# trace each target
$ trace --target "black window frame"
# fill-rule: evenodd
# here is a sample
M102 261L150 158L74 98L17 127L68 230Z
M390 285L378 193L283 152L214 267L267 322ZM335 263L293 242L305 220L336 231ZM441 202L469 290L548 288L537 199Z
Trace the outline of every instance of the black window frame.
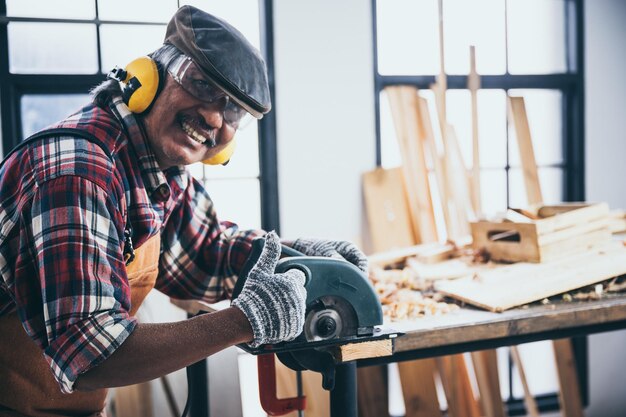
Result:
M92 88L105 80L106 75L99 72L102 66L100 35L100 25L105 24L166 26L163 22L117 21L100 20L98 14L98 0L94 0L96 13L94 19L72 19L13 17L7 16L6 0L0 0L0 115L2 127L2 147L4 156L22 141L22 126L20 100L23 95L30 94L85 94ZM9 70L9 59L8 26L9 22L44 22L67 23L87 23L96 25L98 73L94 74L12 74ZM278 196L276 136L276 104L273 99L273 110L259 122L259 179L261 203L261 227L266 230L275 230L280 233ZM258 0L259 8L261 52L265 59L267 66L271 97L275 98L274 89L273 4L272 0Z
M481 89L503 89L507 92L511 89L543 89L558 90L563 94L562 109L562 127L563 164L559 166L563 171L563 197L565 201L585 201L584 132L585 128L584 63L584 0L564 0L565 28L565 47L567 72L555 74L525 75L515 75L508 72L502 75L481 75ZM386 86L409 85L422 89L428 89L436 80L436 76L381 75L378 71L377 18L376 0L371 0L373 45L374 92L376 142L376 166L380 167L382 163L380 107L380 93ZM586 335L572 339L583 405L588 405L589 397L588 356L588 345ZM509 358L509 396L505 401L508 415L524 415L526 412L523 399L514 397L512 393L512 360ZM536 401L540 412L560 410L558 393L537 396ZM467 89L468 76L464 75L447 75L447 89ZM510 167L507 154L507 162L505 168L508 177ZM507 185L507 203L509 200L508 183ZM509 141L507 132L507 147Z

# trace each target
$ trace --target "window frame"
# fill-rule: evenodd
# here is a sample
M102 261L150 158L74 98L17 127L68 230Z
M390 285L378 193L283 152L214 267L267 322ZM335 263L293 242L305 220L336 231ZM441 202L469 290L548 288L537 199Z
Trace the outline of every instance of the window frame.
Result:
M100 73L102 66L100 26L104 24L166 26L164 22L120 21L100 20L98 13L98 0L93 0L95 4L95 18L90 19L35 18L27 17L7 16L6 0L0 0L0 118L2 126L2 148L4 156L23 140L20 100L23 95L32 94L85 94L92 88L106 79L106 74ZM12 74L9 70L9 57L8 26L9 22L44 22L67 23L87 23L96 25L98 73L94 74ZM276 105L274 101L272 111L263 117L258 124L259 156L259 172L261 227L266 230L275 230L280 233L279 215L276 137ZM270 88L270 96L275 98L274 89L273 8L272 0L258 0L259 8L261 52L266 61Z
M565 201L585 201L584 151L585 129L584 64L584 7L583 0L564 0L565 28L565 46L567 73L528 75L508 73L508 62L506 73L501 75L481 75L481 89L504 89L507 93L511 89L546 89L559 90L562 94L562 129L563 163L560 167L563 171L563 197ZM378 71L377 12L376 4L378 0L371 0L374 90L374 106L376 139L376 167L382 166L380 102L380 94L386 86L409 85L422 89L428 89L436 80L436 76L381 75ZM572 338L583 405L587 405L589 400L588 355L588 345L586 336ZM523 399L514 397L512 393L512 361L509 357L509 396L505 401L508 415L522 415L526 413ZM558 393L537 396L536 400L540 411L551 411L560 409ZM447 89L467 89L468 75L447 75ZM506 172L508 177L511 168L507 154ZM507 148L510 141L507 128ZM507 203L509 198L507 184Z

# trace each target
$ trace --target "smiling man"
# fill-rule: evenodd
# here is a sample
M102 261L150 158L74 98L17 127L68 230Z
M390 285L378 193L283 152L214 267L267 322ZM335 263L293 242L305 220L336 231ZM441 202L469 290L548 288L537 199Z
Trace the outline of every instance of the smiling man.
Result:
M112 72L111 78L93 90L93 101L73 115L26 140L2 162L0 176L0 416L79 416L102 415L107 388L147 381L186 366L227 347L240 343L261 344L293 340L303 329L306 295L304 274L296 269L279 274L273 272L281 253L279 236L259 230L240 231L233 223L219 221L207 192L184 168L189 164L222 156L247 116L260 118L271 109L265 65L259 53L232 25L191 6L180 8L169 23L164 45L150 55ZM253 268L239 297L225 310L174 323L160 324L137 323L134 314L153 287L171 297L215 302L230 297L239 274L250 253L253 239L265 234L265 247ZM354 245L344 242L299 238L290 244L306 255L343 257L366 270L366 258Z

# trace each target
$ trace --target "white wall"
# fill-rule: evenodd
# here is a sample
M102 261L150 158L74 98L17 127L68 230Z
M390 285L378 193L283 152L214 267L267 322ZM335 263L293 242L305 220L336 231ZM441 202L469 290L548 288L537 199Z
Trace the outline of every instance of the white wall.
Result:
M365 0L275 0L274 7L276 92L281 235L286 238L310 236L347 239L359 242L362 228L361 191L360 174L375 167L375 149L372 44L370 2Z
M587 0L585 4L586 78L586 193L587 200L608 201L612 207L626 208L626 166L624 162L626 154L626 53L626 3L622 0ZM626 404L626 386L623 379L626 374L626 363L622 360L626 339L626 330L591 336L589 340L590 362L590 405L587 411L587 417L623 417Z

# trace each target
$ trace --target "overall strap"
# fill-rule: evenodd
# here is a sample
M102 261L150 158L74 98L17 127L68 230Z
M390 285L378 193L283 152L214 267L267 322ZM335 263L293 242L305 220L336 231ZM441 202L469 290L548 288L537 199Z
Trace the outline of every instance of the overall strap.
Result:
M40 139L63 135L76 136L83 138L99 146L106 154L110 160L114 160L111 152L104 143L94 135L86 131L75 128L53 128L38 132L25 139L8 153L0 163L0 166L13 154L24 147Z

